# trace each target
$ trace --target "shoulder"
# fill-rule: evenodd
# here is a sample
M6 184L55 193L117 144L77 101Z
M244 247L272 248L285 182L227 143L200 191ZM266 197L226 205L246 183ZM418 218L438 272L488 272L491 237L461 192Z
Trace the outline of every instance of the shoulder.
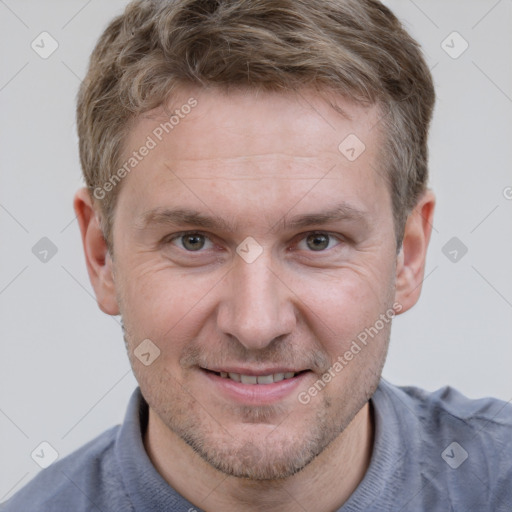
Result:
M432 392L415 387L395 386L383 380L378 389L380 401L385 404L385 414L394 417L403 442L408 444L407 449L411 466L416 467L427 487L440 489L439 493L450 499L452 503L460 503L465 500L469 503L493 504L493 510L503 510L503 504L512 501L512 451L509 446L512 435L512 404L495 398L470 399L449 385Z
M21 490L0 507L1 512L18 512L22 510L26 512L60 512L64 510L72 510L76 512L94 510L103 510L108 501L112 499L112 487L119 489L119 473L114 451L115 440L120 426L116 426L108 430L76 451L43 470Z
M437 432L453 428L473 431L473 434L487 434L492 433L494 439L504 436L508 439L512 431L512 404L492 397L476 399L471 399L452 387L446 386L432 392L412 386L395 386L384 380L379 387L391 400L398 407L405 406L417 417Z

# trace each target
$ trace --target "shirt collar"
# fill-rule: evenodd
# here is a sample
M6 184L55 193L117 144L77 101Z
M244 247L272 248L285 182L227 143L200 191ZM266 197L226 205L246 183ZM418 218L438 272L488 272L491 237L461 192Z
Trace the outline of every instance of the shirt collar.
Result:
M144 448L143 439L148 424L148 405L142 396L140 388L137 388L131 396L124 421L118 432L115 449L116 457L120 469L125 491L129 497L135 512L156 512L173 510L186 512L188 509L197 510L193 505L175 491L162 477L153 465Z

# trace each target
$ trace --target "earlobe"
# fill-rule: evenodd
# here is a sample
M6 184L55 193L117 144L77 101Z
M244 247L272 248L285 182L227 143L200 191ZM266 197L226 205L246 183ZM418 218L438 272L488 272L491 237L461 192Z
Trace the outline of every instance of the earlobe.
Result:
M435 201L435 196L431 190L427 190L421 197L416 206L409 216L405 227L402 247L397 259L395 300L402 305L401 313L405 312L415 304L420 296L424 275L427 250L431 235Z
M79 224L88 274L97 299L98 305L102 311L110 315L119 315L119 310L116 297L115 285L113 277L112 260L100 225L100 221L99 217L87 188L82 188L77 191L74 198L74 208Z

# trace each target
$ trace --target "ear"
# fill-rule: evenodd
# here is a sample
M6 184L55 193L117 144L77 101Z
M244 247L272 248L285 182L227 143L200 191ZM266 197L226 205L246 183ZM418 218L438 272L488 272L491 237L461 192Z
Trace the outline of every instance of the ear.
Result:
M98 305L102 311L110 315L119 315L119 310L115 290L112 267L112 261L100 224L99 216L94 207L91 197L87 188L82 188L77 191L74 198L74 209L79 223L88 274L96 296Z
M431 190L427 190L421 197L416 206L409 216L406 222L402 246L398 257L396 273L396 285L395 300L403 307L396 313L402 313L410 309L418 301L423 283L427 249L429 244L432 227L435 203L435 196Z

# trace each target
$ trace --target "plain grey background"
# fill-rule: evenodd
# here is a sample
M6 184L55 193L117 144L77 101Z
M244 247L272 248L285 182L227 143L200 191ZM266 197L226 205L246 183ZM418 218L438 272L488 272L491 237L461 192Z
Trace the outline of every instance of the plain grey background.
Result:
M126 1L72 0L0 0L1 57L0 80L0 230L1 234L0 271L1 356L0 361L0 501L5 500L42 469L30 455L40 453L40 442L48 442L61 458L122 419L129 396L136 385L124 350L119 319L106 316L98 310L87 275L71 197L82 184L74 123L75 96L95 41L111 18L122 11ZM512 0L395 0L386 2L423 46L436 83L438 97L431 137L431 183L438 201L422 296L417 307L395 320L384 376L394 383L415 385L432 390L449 383L471 397L495 396L507 401L512 399L511 363L512 291Z

